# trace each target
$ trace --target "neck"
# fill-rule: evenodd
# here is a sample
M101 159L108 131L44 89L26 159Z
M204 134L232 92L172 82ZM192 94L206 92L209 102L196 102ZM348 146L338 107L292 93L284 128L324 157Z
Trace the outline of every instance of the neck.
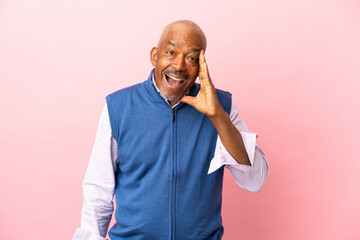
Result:
M169 103L172 108L178 101L170 101L168 100Z

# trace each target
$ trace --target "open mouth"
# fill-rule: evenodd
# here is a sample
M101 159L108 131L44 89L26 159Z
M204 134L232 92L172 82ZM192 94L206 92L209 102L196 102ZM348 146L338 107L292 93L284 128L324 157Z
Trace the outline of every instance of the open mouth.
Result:
M185 81L186 80L182 79L172 76L165 74L165 77L169 86L172 87L179 87L183 85Z

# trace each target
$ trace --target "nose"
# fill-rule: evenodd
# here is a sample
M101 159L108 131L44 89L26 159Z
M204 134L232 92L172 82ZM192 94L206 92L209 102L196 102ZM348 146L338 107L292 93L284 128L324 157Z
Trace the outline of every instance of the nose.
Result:
M186 65L185 61L184 56L183 57L180 53L176 58L173 64L173 67L178 71L185 71L186 69Z

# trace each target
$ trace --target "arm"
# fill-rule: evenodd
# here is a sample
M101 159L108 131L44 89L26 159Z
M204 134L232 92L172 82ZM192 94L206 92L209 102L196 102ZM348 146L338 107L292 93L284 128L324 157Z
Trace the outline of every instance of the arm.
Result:
M235 179L238 185L244 189L253 192L258 192L262 189L265 184L266 179L269 171L268 165L263 152L256 144L257 133L249 132L249 131L245 123L242 119L238 117L238 112L237 108L232 105L230 116L231 121L240 133L244 142L245 147L251 164L251 166L241 164L237 163L233 157L229 153L224 146L219 137L217 142L214 157L211 162L208 174L212 173L222 166L225 165L229 170Z
M226 163L228 166L233 165L229 169L240 186L250 191L257 192L263 187L268 171L268 167L263 153L260 148L255 146L255 136L241 131L236 127L237 111L234 118L233 107L230 116L225 112L221 106L217 97L215 88L210 78L204 55L204 51L201 51L199 65L200 90L196 97L185 96L180 99L181 102L184 102L192 106L202 113L209 117L217 131L219 136L220 147L224 149L222 152L224 152L223 156L228 155L227 159L232 163ZM211 162L209 172L211 172L224 164L223 162L215 161L215 163ZM245 129L246 131L247 129L244 123ZM253 145L249 143L253 141ZM215 159L217 154L215 152Z
M101 116L95 141L84 180L83 183L83 196L84 200L82 210L81 227L76 230L73 240L103 240L106 235L113 211L113 200L115 184L115 175L117 158L116 143L111 135L111 130L108 113L107 106L105 103Z
M183 96L179 101L184 102L192 106L202 113L209 117L217 131L220 138L225 147L231 155L238 163L242 164L251 165L241 136L239 132L233 124L230 119L228 115L221 106L217 97L215 88L210 78L203 50L201 50L199 61L199 68L200 90L196 97L187 96Z
M243 139L240 133L230 119L228 114L221 108L218 115L213 116L215 117L209 117L215 127L221 140L222 145L223 145L235 161L239 164L247 165L251 166L251 163L247 153Z

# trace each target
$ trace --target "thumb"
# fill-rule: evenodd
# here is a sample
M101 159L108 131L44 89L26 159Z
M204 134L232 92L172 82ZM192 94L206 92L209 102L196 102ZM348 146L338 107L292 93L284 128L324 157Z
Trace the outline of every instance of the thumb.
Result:
M194 101L195 97L189 96L184 95L179 101L179 102L183 102L189 105L194 106Z

